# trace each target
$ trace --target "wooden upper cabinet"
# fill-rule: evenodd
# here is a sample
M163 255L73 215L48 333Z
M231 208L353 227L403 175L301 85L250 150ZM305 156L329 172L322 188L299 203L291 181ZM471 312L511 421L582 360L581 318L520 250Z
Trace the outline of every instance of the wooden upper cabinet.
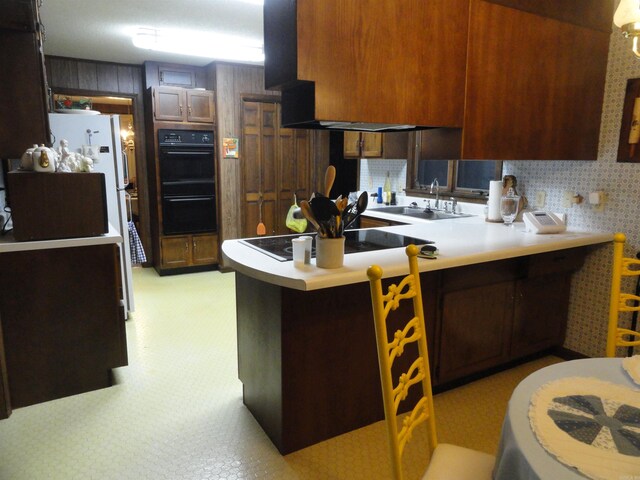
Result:
M48 113L48 101L42 42L38 20L38 9L34 0L21 1L12 0L3 3L3 16L0 22L0 65L6 66L0 72L0 83L5 98L19 99L20 107L15 109L10 102L6 102L0 109L0 158L19 158L31 144L50 144L50 133ZM6 67L19 64L19 76L13 68Z
M264 16L265 46L265 84L268 89L283 89L283 116L287 114L287 100L303 104L300 97L285 95L288 90L311 92L313 99L306 112L298 112L296 121L339 121L436 126L461 126L463 117L466 50L469 0L402 0L381 2L377 0L270 0L265 3Z
M175 121L182 121L184 117L185 101L184 92L181 88L165 87L154 88L154 111L156 120Z
M462 134L462 159L494 159L499 160L524 159L591 160L597 158L597 154L610 33L539 15L482 0L471 0L465 119ZM608 19L610 24L612 11L611 7Z
M345 131L344 133L343 154L345 158L361 158L361 133L356 131Z
M155 120L162 121L187 122L213 123L215 118L214 95L212 91L197 89L189 90L178 87L154 87L153 92L154 114Z
M159 65L158 68L159 80L159 84L165 86L177 86L187 88L192 88L196 87L196 76L193 68L168 66L164 65Z
M200 67L189 65L164 63L160 63L151 61L145 61L144 66L145 84L146 88L157 86L167 86L180 87L189 89L196 88L206 88L207 84L207 72L205 67Z
M362 133L362 154L364 158L371 157L381 157L383 153L383 133Z
M186 90L187 112L187 121L196 122L215 123L215 114L213 94L212 92L203 90Z
M0 29L6 29L17 30L25 32L35 32L37 27L37 12L38 8L36 4L36 0L6 0L3 4L3 14L0 18Z
M407 132L393 132L389 133L345 131L343 151L344 158L373 158L396 159L407 159L408 145L409 136Z

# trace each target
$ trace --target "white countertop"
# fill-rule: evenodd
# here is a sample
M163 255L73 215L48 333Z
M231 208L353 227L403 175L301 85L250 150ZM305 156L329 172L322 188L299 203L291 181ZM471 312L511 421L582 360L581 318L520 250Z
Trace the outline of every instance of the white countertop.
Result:
M614 233L567 231L561 234L541 235L524 231L524 224L520 222L509 228L500 223L488 223L480 216L434 221L411 219L413 224L383 228L389 231L435 242L440 254L436 260L418 258L420 271L430 271L590 245L612 241ZM336 269L324 269L316 267L314 258L310 264L296 269L292 261L280 262L236 240L227 240L221 245L226 266L246 275L272 284L300 290L312 290L368 281L365 270L374 263L382 268L384 278L408 274L408 262L403 248L399 248L349 254L345 254L343 267ZM408 217L386 214L367 210L366 215L398 221L409 221Z
M105 234L97 236L35 241L16 241L10 233L4 236L0 236L0 253L40 250L47 249L65 248L97 245L119 243L123 241L122 237L113 226L109 223L109 232Z

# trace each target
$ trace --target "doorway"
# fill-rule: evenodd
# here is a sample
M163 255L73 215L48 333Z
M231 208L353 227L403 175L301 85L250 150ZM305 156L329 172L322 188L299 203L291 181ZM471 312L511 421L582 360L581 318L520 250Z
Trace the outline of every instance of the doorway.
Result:
M80 109L97 111L101 114L120 115L120 136L122 143L123 156L126 157L126 170L128 181L126 191L128 195L127 208L127 217L134 222L136 229L140 234L145 251L151 253L151 246L147 244L145 233L148 221L148 216L141 213L141 195L146 189L145 170L141 168L145 158L140 154L143 141L140 137L140 133L136 127L138 120L133 98L125 96L95 95L86 95L53 93L53 105L56 112L64 111L66 109Z

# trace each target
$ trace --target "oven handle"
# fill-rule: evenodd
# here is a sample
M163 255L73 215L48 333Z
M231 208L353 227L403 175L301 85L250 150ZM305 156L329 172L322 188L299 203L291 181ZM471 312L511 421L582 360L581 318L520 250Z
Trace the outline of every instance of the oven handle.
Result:
M170 197L166 196L162 198L166 201L177 202L185 202L202 201L206 201L208 202L215 198L214 196L184 197Z
M173 156L186 156L184 155L191 156L195 155L202 156L208 156L213 155L213 151L177 151L171 150L169 151L165 150L162 152L164 155Z

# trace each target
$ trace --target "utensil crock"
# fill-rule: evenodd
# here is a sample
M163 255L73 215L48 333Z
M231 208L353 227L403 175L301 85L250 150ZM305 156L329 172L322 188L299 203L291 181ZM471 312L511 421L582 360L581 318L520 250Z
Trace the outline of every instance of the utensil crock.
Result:
M316 266L320 268L330 269L335 268L343 267L345 238L344 236L335 238L328 238L316 236Z

